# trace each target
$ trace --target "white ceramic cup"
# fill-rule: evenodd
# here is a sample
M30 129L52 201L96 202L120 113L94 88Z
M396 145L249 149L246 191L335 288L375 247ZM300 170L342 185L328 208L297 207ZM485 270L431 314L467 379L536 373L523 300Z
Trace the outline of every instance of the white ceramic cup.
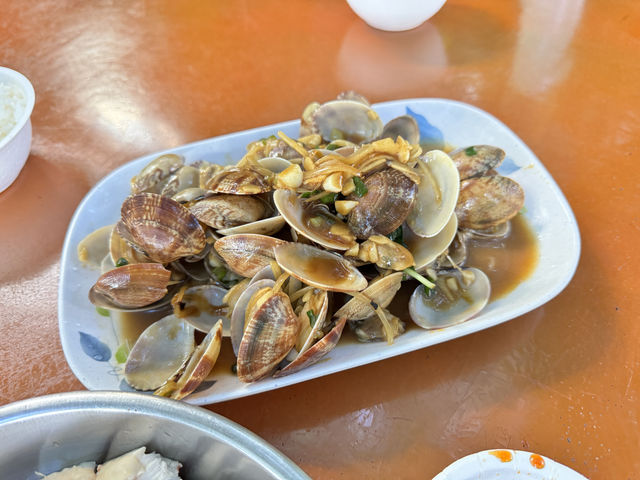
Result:
M444 4L446 0L347 0L347 2L354 12L369 25L377 29L388 31L402 31L412 29L420 25L439 11Z
M30 118L35 102L35 93L33 87L28 79L20 73L5 67L0 67L0 82L16 85L24 92L26 103L25 108L17 122L4 138L0 139L0 193L9 187L17 177L24 165L28 157L31 145L32 133L32 128Z

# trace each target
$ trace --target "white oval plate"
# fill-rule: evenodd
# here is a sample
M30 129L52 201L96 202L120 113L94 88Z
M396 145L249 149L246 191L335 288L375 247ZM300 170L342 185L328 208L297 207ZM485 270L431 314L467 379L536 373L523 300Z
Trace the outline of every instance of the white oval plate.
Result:
M534 480L587 480L585 477L571 469L544 456L525 451L507 450L488 450L469 455L454 462L433 478L433 480L498 480L502 479L515 480L521 479ZM508 461L503 461L491 452L508 452L512 458ZM540 468L535 467L531 460L532 456L538 462L541 458L544 462L537 463Z
M490 114L470 105L446 99L407 99L373 105L384 122L406 113L415 117L421 127L422 140L438 141L457 146L488 144L498 146L507 152L507 158L498 170L521 184L526 194L525 215L537 238L540 254L538 264L532 275L506 296L489 304L478 316L464 323L440 330L428 331L411 330L401 336L390 346L383 342L364 344L339 344L323 361L294 374L278 379L269 378L252 384L242 384L235 376L227 375L188 397L189 402L202 405L228 400L267 391L384 359L440 343L494 326L530 311L550 300L564 289L574 274L580 254L580 237L574 216L560 189L535 155L511 130ZM118 347L114 328L110 318L98 315L86 295L98 276L97 272L83 267L77 259L76 250L79 241L97 228L114 223L119 219L120 205L129 193L129 180L151 160L161 154L170 152L183 155L188 164L200 159L225 164L234 163L242 157L249 142L275 134L279 129L293 137L298 135L299 121L291 121L204 140L140 158L118 168L96 184L79 205L70 223L62 252L58 308L61 341L66 358L75 375L90 390L131 390L122 379L120 366L115 362L114 354Z

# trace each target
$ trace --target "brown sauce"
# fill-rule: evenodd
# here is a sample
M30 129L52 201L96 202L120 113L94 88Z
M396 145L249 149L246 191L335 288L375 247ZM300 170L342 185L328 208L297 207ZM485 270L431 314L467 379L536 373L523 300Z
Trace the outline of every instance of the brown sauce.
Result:
M119 344L124 344L126 341L131 348L142 332L149 326L156 321L172 313L170 307L149 312L120 312L112 311L111 316L116 334Z
M320 279L328 284L339 284L347 281L352 277L352 273L338 258L320 257L315 256L313 257L300 259L299 265L305 272L305 277L307 272L309 272L309 277Z
M491 293L490 302L503 297L513 290L519 284L532 274L537 264L539 256L538 246L533 231L523 216L519 214L511 221L511 232L507 238L501 239L472 240L469 245L469 257L464 265L480 269L489 277L491 284Z

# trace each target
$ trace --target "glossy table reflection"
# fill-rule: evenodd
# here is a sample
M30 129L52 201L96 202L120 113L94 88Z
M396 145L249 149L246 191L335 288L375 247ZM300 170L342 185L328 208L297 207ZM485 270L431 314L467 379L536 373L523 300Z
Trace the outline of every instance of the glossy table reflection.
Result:
M308 101L332 99L340 90L355 89L374 102L408 97L444 97L471 103L499 117L531 147L562 188L578 219L583 243L581 261L573 281L557 298L529 314L483 332L374 364L276 391L209 407L259 434L289 456L314 478L430 478L458 457L480 450L502 447L535 451L572 467L592 479L634 479L640 469L638 338L640 333L636 244L640 227L640 178L637 162L640 151L640 3L572 0L518 2L450 0L432 20L410 32L386 33L368 28L342 1L282 2L81 2L67 5L49 1L5 1L0 22L0 64L22 71L33 82L37 97L33 117L34 139L30 158L14 185L0 195L0 365L0 404L48 393L84 389L67 367L58 339L56 303L60 251L70 216L85 193L106 173L137 156L211 136L296 118Z

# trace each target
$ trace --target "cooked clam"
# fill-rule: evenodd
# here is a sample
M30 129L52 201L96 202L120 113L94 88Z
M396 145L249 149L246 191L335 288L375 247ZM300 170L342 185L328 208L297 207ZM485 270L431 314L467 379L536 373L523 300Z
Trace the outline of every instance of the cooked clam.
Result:
M409 250L412 254L415 262L415 269L420 272L444 252L445 252L456 236L458 223L456 215L452 214L449 220L443 229L437 235L430 237L423 237L413 234L409 228L403 230L404 234L404 238Z
M395 118L386 123L380 136L380 138L390 138L394 140L399 136L406 140L411 144L420 144L420 133L419 128L415 119L408 115L404 115Z
M238 350L237 365L238 380L245 382L252 382L260 379L271 373L286 356L295 344L300 326L296 315L292 308L289 298L284 292L266 293L264 298L249 314L249 319Z
M270 289L275 285L275 281L267 279L263 279L255 282L245 288L238 298L233 309L230 326L230 334L233 350L236 356L246 327L247 308L252 298L256 293L265 289Z
M250 234L242 234L240 235L231 235L220 238L214 243L214 248L223 259L231 270L244 277L251 277L274 260L275 256L274 249L279 246L287 243L286 241L264 235Z
M348 224L358 239L366 239L375 234L388 235L399 227L405 220L413 208L417 189L417 185L403 174L395 169L386 169L375 173L365 179L364 183L368 192L362 197L353 196L352 200L358 200L358 205L350 211L348 218Z
M299 243L287 243L274 249L276 261L285 271L304 283L325 290L342 292L359 291L367 288L367 280L352 264L341 256L337 254L308 245Z
M374 315L365 319L349 321L349 325L356 335L359 341L364 342L368 342L381 341L387 339L387 334L377 315ZM396 338L405 332L405 323L396 316L385 310L385 314L392 334L392 338Z
M459 148L449 153L449 155L458 169L461 180L482 176L494 169L501 164L505 157L505 152L499 148L487 145L476 145L471 147Z
M79 260L85 265L94 268L99 268L103 259L108 253L108 240L114 227L112 224L108 226L102 227L92 232L81 240L78 244L77 249L77 255Z
M491 176L468 179L461 182L459 198L455 209L460 228L483 229L494 227L511 219L524 207L524 192L518 183L509 178L498 175Z
M319 133L326 142L338 139L342 139L357 143L365 143L379 136L384 126L377 113L368 105L359 101L345 99L329 101L315 108L311 116L311 133Z
M131 264L116 268L101 275L89 293L89 299L94 305L109 309L128 309L148 306L163 298L168 293L167 286L172 273L160 264L154 263L146 263L142 264Z
M409 312L412 319L418 326L427 329L440 329L466 321L484 308L490 297L490 283L488 277L480 270L473 268L459 270L453 270L446 273L439 273L435 286L428 296L423 286L419 286L414 290L409 303Z
M194 349L194 328L186 322L172 315L155 322L143 331L130 351L125 365L124 376L128 384L139 390L155 390L174 377L182 368L191 355Z
M151 161L139 174L131 179L131 190L132 194L147 192L154 193L160 193L160 192L171 175L184 165L184 160L181 156L173 154L164 154Z
M361 297L355 297L351 299L335 312L334 316L339 317L345 317L349 320L361 320L375 315L375 311L371 302L382 308L387 308L402 285L403 272L396 272L373 280L369 285L362 293L370 302L365 302Z
M218 321L222 321L224 328L224 334L229 335L230 325L230 313L224 299L229 291L225 289L212 284L192 286L181 290L174 298L172 302L174 306L174 315L188 322L197 330L204 333L208 333L216 325Z
M217 193L240 195L253 195L267 192L272 189L269 179L262 173L250 168L232 168L224 169L211 178L206 184L206 188Z
M430 237L437 235L448 223L455 209L460 189L459 175L454 163L446 153L438 150L434 150L426 153L423 160L418 160L418 171L421 177L420 185L418 186L415 203L407 218L407 224L416 235Z
M155 392L156 395L165 396L173 399L180 400L194 391L210 373L216 362L220 352L222 341L222 335L223 329L222 320L219 320L210 330L203 340L193 352L184 370L176 380L170 380Z
M335 215L330 212L326 205L306 201L298 196L295 191L280 189L275 191L273 197L276 207L286 222L300 234L325 247L337 250L345 250L352 247L355 243L355 237L350 228Z
M217 230L217 233L221 235L249 234L272 235L280 231L286 223L285 219L279 215L233 227Z
M160 263L168 263L179 258L199 253L206 246L205 233L195 217L184 207L174 200L155 194L143 193L128 197L124 202L121 209L122 220L133 240L153 260Z
M264 218L268 210L267 206L263 201L258 198L246 195L218 194L213 196L202 199L192 204L189 208L190 212L201 222L215 229L222 229L250 223Z

